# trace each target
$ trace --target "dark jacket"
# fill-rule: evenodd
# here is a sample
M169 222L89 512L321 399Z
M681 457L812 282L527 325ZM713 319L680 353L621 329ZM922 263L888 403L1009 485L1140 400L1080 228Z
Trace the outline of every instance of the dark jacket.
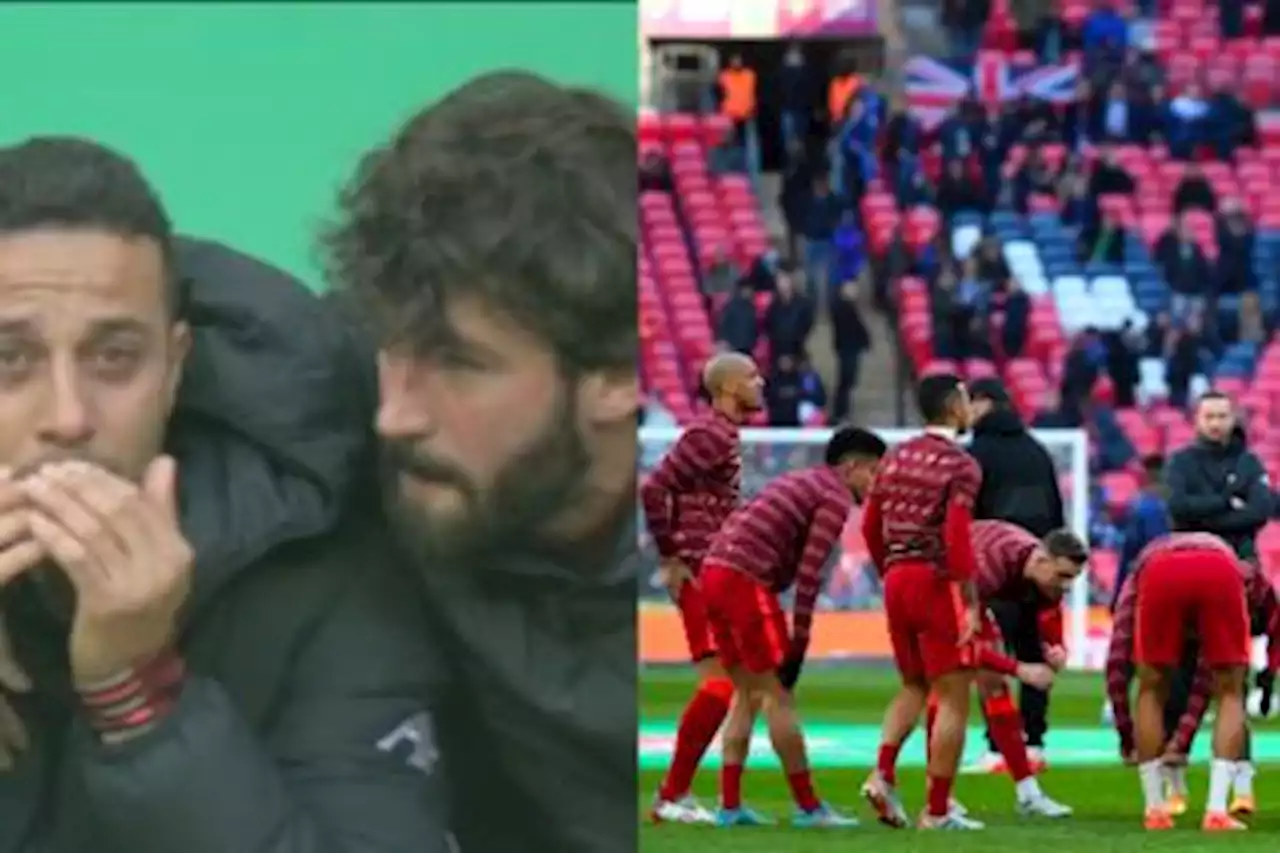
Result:
M1138 554L1153 541L1170 532L1170 522L1167 502L1162 496L1152 492L1143 492L1135 498L1128 509L1117 575L1114 584L1111 606L1113 610L1124 582L1131 572Z
M457 805L453 825L462 853L616 853L637 848L636 792L637 732L635 596L639 579L633 506L608 541L570 554L539 551L531 546L460 567L449 565L425 574L433 635L443 649L451 677L438 729L450 794Z
M1028 431L1016 413L1009 408L997 407L976 422L969 451L982 469L982 482L974 508L974 519L999 519L1019 525L1039 538L1065 524L1064 510L1055 467L1047 451Z
M183 240L177 265L192 287L188 313L195 339L166 443L179 462L182 527L196 553L195 580L178 641L190 673L175 711L155 730L117 748L103 748L75 713L66 661L66 624L27 580L9 585L3 597L4 614L17 656L36 684L34 693L12 698L34 741L12 771L0 774L0 853L440 853L447 850L427 703L433 692L432 651L421 628L423 617L383 549L386 537L348 511L369 460L369 399L350 392L363 373L344 326L288 275L214 244Z
M1199 440L1173 454L1168 460L1165 471L1169 509L1175 531L1208 531L1228 541L1242 559L1257 559L1255 536L1271 517L1272 497L1265 469L1257 457L1245 447L1242 435L1238 434L1224 445ZM1232 508L1233 497L1244 503L1240 508Z

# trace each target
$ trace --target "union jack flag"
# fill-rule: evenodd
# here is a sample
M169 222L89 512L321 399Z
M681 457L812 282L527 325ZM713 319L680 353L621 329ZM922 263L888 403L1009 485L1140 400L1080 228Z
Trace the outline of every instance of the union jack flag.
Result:
M1074 100L1076 87L1080 77L1080 68L1074 63L1039 66L1014 65L1003 53L981 52L975 62L942 60L920 56L910 58L904 68L908 110L928 129L938 127L958 102L971 95L986 105L993 106L1025 95L1055 104L1065 104Z

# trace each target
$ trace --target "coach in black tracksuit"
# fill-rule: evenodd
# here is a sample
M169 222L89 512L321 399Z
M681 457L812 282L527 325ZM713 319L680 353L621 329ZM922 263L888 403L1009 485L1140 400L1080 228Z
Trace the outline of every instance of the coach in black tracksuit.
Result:
M1064 509L1054 464L1048 452L1030 433L1010 403L1007 392L997 379L975 381L970 387L976 418L969 452L978 461L983 476L974 511L974 519L997 519L1016 524L1040 538L1065 525ZM994 602L991 608L1012 651L1020 661L1043 662L1036 607L1030 602L1025 606L1015 602ZM1048 692L1024 685L1021 689L1020 705L1028 747L1042 748L1047 728Z

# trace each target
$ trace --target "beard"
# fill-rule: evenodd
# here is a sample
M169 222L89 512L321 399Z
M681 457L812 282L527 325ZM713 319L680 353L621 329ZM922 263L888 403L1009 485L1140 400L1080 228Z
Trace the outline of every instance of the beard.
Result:
M506 552L535 543L547 522L581 499L591 459L576 425L576 407L571 393L563 393L555 406L548 424L521 450L503 462L488 489L481 486L459 466L415 448L411 442L388 442L384 447L382 482L390 523L398 543L423 572L452 572L456 560ZM404 476L452 488L459 496L459 507L443 511L421 504L403 493L400 482Z

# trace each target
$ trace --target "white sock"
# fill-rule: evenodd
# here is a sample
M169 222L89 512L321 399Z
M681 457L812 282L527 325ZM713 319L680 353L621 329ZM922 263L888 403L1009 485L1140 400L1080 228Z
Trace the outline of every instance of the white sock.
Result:
M1236 762L1236 772L1234 780L1234 792L1237 797L1253 797L1253 783L1255 772L1255 768L1251 761L1242 761Z
M1141 763L1138 768L1146 809L1150 810L1163 807L1164 803L1162 770L1163 764L1162 760L1157 759Z
M1227 809L1227 800L1232 781L1236 775L1236 762L1223 759L1214 758L1211 763L1211 768L1207 811L1211 813L1225 813Z
M1030 776L1016 783L1015 787L1017 800L1020 803L1038 799L1044 795L1035 776Z
M1186 767L1179 767L1167 766L1165 769L1165 778L1171 792L1176 795L1185 797L1188 793L1186 774Z

